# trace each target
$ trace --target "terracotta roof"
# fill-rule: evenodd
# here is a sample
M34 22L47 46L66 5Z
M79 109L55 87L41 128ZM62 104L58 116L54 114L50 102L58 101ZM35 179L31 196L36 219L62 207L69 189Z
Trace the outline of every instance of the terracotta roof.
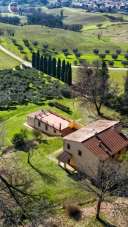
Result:
M58 160L64 163L68 163L71 159L72 155L65 151L64 152L60 154L57 158Z
M98 120L94 122L93 122L82 128L81 128L75 132L68 135L69 136L64 137L64 139L78 142L82 142L86 140L87 140L92 137L97 133L99 133L119 123L119 121L102 120Z
M98 156L101 160L105 160L109 158L111 156L117 153L128 146L128 139L123 135L116 131L116 129L115 129L111 127L111 128L104 131L83 142L82 144L86 147L92 152Z
M98 133L98 138L104 143L109 150L112 155L118 152L124 148L128 146L128 139L124 136L115 130L116 129L111 128L107 130L99 134Z
M95 154L95 155L99 157L99 159L104 160L105 160L109 158L109 155L100 147L100 143L98 139L95 137L94 137L90 138L90 139L85 141L85 142L82 143L85 147L89 149L89 151L90 151Z

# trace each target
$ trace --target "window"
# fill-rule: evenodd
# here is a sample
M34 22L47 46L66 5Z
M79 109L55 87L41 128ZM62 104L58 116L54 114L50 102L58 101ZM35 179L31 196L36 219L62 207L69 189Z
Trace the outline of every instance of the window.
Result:
M67 144L67 149L70 149L70 144Z
M46 123L45 125L45 129L47 132L48 128L48 125Z
M81 156L82 156L82 151L80 150L78 150L78 155Z
M41 125L41 123L38 119L38 127L42 126Z

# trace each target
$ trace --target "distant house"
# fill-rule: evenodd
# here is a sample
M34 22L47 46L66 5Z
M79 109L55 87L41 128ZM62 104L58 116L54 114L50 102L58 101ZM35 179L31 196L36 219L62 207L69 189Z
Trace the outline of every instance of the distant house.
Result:
M118 158L118 157L121 153L125 152L128 147L128 138L125 137L121 132L121 126L119 122L117 121L99 120L92 123L91 123L85 127L81 128L75 132L72 133L64 137L64 142L63 153L61 153L58 157L59 165L63 166L65 169L68 165L72 167L80 172L84 173L89 177L95 180L97 179L99 168L101 163L108 161L109 162L114 159L114 160Z
M37 112L29 114L27 118L27 124L33 128L34 128L49 135L54 136L64 136L75 131L76 130L78 126L75 123L68 120L62 117L57 114L50 111L42 110Z

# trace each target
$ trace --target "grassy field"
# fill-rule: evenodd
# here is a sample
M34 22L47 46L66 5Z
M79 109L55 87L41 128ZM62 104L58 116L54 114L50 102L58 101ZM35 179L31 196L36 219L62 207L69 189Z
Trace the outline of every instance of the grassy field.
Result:
M67 58L65 59L71 62L78 61L84 59L90 62L95 61L98 57L93 53L93 49L97 48L101 51L99 52L103 54L106 49L110 49L110 55L106 55L106 60L112 60L111 54L116 52L114 51L120 48L122 49L122 53L115 62L114 67L123 67L120 61L124 60L124 53L126 53L128 49L128 29L127 31L128 16L120 14L113 14L113 20L110 14L95 13L89 13L84 10L80 9L68 8L63 8L64 18L64 23L70 24L74 23L83 25L83 28L81 32L76 32L55 28L50 28L42 26L36 25L32 25L16 26L5 24L0 23L0 30L4 31L4 35L0 39L0 43L5 47L25 59L31 60L31 51L25 45L23 41L25 39L29 40L30 46L33 51L40 50L40 52L44 54L44 49L43 45L48 43L48 50L45 51L46 54L52 55L58 57L62 59ZM47 13L58 15L62 9L48 9L43 6L42 10ZM79 59L73 54L73 49L77 48L81 55ZM23 48L23 52L19 50L18 46L14 45L13 38ZM62 51L64 49L68 49L69 55L65 57ZM12 30L14 33L14 37L9 35L8 30ZM98 35L100 34L101 38L99 40ZM37 44L34 45L35 40ZM100 23L100 29L98 26Z
M44 135L44 141L39 145L37 149L34 150L32 158L32 163L39 171L39 172L31 168L27 163L27 156L28 156L26 152L18 152L10 154L10 158L14 156L18 163L18 167L22 169L22 172L30 176L32 183L31 189L33 193L43 193L47 195L50 201L57 203L63 203L63 201L68 200L79 202L87 201L92 200L93 194L86 191L79 187L79 183L73 180L65 171L58 167L57 163L49 159L49 155L52 154L59 149L62 148L63 143L61 138L56 138L50 139L52 138ZM21 129L25 128L24 124L26 120L27 115L32 112L43 108L48 110L49 106L46 104L42 106L37 106L33 104L30 104L26 106L19 106L16 110L4 111L0 111L0 118L3 123L6 133L6 138L5 143L9 145L11 144L11 140L14 134L19 132ZM71 100L64 99L59 101L62 103L66 103L72 109L72 114L65 114L61 111L53 107L52 110L55 111L69 119L75 119L81 122L85 121L86 123L90 117L86 116L86 120L82 116L75 103ZM31 129L27 130L28 136L32 136ZM8 168L12 168L12 163L10 160L8 163ZM85 110L86 115L87 114Z
M24 46L23 39L28 39L30 42L33 48L42 50L44 44L48 44L50 50L52 54L56 54L62 52L62 49L67 48L72 55L72 48L78 48L78 50L84 54L90 54L94 48L99 48L102 52L106 49L110 49L112 53L118 48L122 48L125 53L128 48L128 44L127 39L128 35L127 30L127 24L120 23L112 23L107 19L103 24L104 26L99 29L96 25L95 27L92 19L95 15L84 12L89 19L83 23L88 23L81 32L76 32L60 29L54 29L42 26L27 25L25 26L13 26L5 24L0 24L0 28L5 31L4 37L1 37L1 43L6 47L20 55L20 52L17 47L15 47L11 40L14 38L17 42L23 46L27 56L31 57L30 51ZM9 29L12 29L15 33L14 37L8 36L6 32ZM37 41L38 45L34 47L32 43L33 41ZM95 17L100 17L107 18L103 15L97 15L97 13ZM98 39L99 32L101 35L101 40Z
M19 151L13 153L7 154L5 161L6 166L11 172L12 168L18 168L22 173L24 175L31 181L31 186L28 191L34 194L41 194L47 196L48 200L60 206L59 207L59 217L65 215L64 210L60 209L63 205L64 202L68 202L72 204L76 203L83 204L82 208L83 207L89 206L94 206L96 199L95 194L81 187L80 183L74 179L71 175L66 172L61 168L60 168L55 160L56 155L55 154L58 150L62 149L63 143L62 138L52 138L48 136L44 135L43 140L41 144L39 144L37 148L33 150L33 154L31 160L32 167L27 163L28 157L27 152ZM26 122L26 118L29 113L36 111L40 109L49 109L47 101L42 106L38 106L33 104L18 106L16 110L4 111L0 111L0 119L5 129L6 139L5 141L6 145L10 145L12 138L14 134L20 132L21 129L25 129L24 123ZM80 123L84 125L93 120L97 118L94 109L93 111L87 107L82 107L78 105L78 99L62 99L58 102L65 104L70 107L72 113L68 114L54 107L50 107L50 110L54 111L65 117L69 119L75 120ZM64 221L66 217L68 223L75 227L100 227L102 226L99 222L95 220L94 216L87 218L83 221L77 223L70 219L65 216ZM109 116L113 117L113 119L118 119L119 116L113 111L103 107L103 111ZM27 129L28 138L32 138L32 133L31 129ZM1 159L2 164L3 166L3 162Z
M1 51L0 52L0 70L7 69L7 68L10 69L8 68L13 68L18 65L19 65L19 62L17 61L5 54Z

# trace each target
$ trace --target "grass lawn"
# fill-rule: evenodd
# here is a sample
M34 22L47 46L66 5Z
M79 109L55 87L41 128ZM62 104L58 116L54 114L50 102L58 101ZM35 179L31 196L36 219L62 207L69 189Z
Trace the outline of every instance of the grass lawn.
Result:
M111 79L112 81L118 85L120 92L121 94L124 90L124 88L125 78L127 74L127 71L121 70L118 71L118 70L115 71L113 70L110 71Z
M41 106L39 106L34 104L30 104L21 106L18 106L17 109L13 110L4 111L0 111L0 121L2 121L6 130L7 144L11 144L11 140L14 134L18 132L23 128L25 127L24 124L26 122L26 118L29 113L34 112L38 110L45 109L52 110L50 111L56 112L62 116L68 119L75 120L82 124L91 120L91 116L89 116L88 111L86 108L83 114L83 112L79 106L77 101L72 99L60 99L59 102L69 107L71 107L70 108L72 112L69 114L62 111L54 107L49 106L47 101L43 103L45 104Z
M18 61L17 61L5 54L1 51L0 52L0 70L12 68L20 64L19 63Z
M27 157L28 157L27 153L20 151L15 153L9 154L10 157L6 163L9 169L14 165L14 161L10 159L11 157L15 158L18 168L21 168L22 173L25 173L31 181L31 190L33 194L42 193L48 196L49 200L62 205L65 200L69 200L75 202L83 202L90 201L94 198L93 194L86 191L80 187L78 182L74 181L65 171L58 166L56 162L49 160L49 154L51 154L63 147L63 142L61 138L52 138L45 135L45 140L38 147L38 148L33 151L33 155L31 161L35 168L32 168L27 162ZM6 135L7 137L6 144L11 144L11 140L14 134L19 132L25 126L23 125L26 120L26 116L30 113L39 109L45 108L45 110L49 108L46 102L46 104L42 106L37 106L33 104L30 104L26 106L19 106L16 110L4 111L0 111L0 118L3 122L4 119L4 126L6 130ZM55 108L50 109L61 114L69 119L79 119L81 115L79 110L75 107L71 100L65 99L59 101L68 105L71 109L73 111L72 114L65 114L61 111ZM32 135L30 130L28 128L28 135Z
M31 162L32 166L29 165L27 161L28 160L28 156L27 152L18 151L14 153L7 154L6 165L10 171L12 167L13 168L18 168L27 178L31 183L30 189L28 189L30 193L45 195L50 201L55 203L62 207L64 202L70 202L71 204L78 203L83 204L83 206L91 206L96 202L96 198L94 194L82 188L79 182L74 180L70 175L61 168L58 165L55 161L50 159L51 155L54 156L54 153L62 148L63 144L62 138L52 138L45 135L44 140L37 148L33 150L33 154L31 158ZM80 123L87 124L87 122L96 118L95 112L86 107L78 107L78 100L66 99L59 100L59 102L69 106L72 111L71 115L64 112L53 107L49 107L47 101L42 106L38 106L33 104L18 106L16 110L4 111L0 111L0 118L6 130L6 135L7 137L6 144L11 145L11 140L14 134L19 132L20 130L24 128L24 123L26 120L26 116L30 113L36 111L40 109L50 109L56 112L69 119L74 119ZM91 227L101 227L100 222L96 222L94 217L86 219L83 223L83 220L78 223L75 222L68 218L68 223L70 223L75 227ZM108 116L113 116L114 119L118 118L115 112L104 107L103 110ZM63 215L63 210L59 208L58 212L60 212L58 216ZM27 129L28 136L32 136L31 130Z

